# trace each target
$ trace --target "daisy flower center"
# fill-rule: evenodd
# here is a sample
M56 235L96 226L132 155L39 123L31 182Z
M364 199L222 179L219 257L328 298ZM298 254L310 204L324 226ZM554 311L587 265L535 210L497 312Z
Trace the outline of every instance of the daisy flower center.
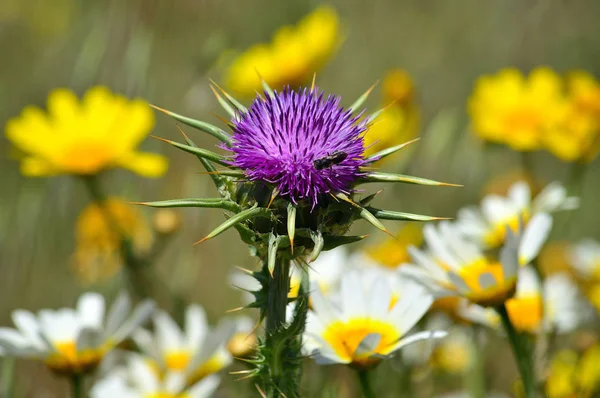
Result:
M111 147L110 142L104 142L82 141L83 142L74 143L66 148L63 154L60 155L59 160L64 168L80 174L93 174L110 164L114 157L115 152Z
M46 365L53 370L60 373L79 373L93 370L100 362L108 350L105 346L94 349L77 350L77 343L74 341L63 341L52 344L57 351L50 355L46 360Z
M516 277L509 280L505 280L502 265L497 262L491 263L482 258L468 265L461 268L458 273L469 289L469 293L466 296L472 301L485 305L490 302L503 301L514 293L516 285Z
M521 212L494 223L489 231L485 234L484 239L485 243L490 247L497 247L503 244L506 238L506 227L510 228L511 231L515 233L519 230L520 220L522 219L525 224L530 219L530 213L527 209Z
M179 371L183 371L188 365L191 359L191 354L186 351L175 351L167 352L164 359L166 367L171 370Z
M373 355L378 354L385 355L391 352L393 345L402 337L402 333L393 325L384 321L365 318L355 318L345 322L339 321L331 323L325 330L322 336L325 341L330 345L338 356L344 360L350 361L354 364L367 365L378 362L379 358L372 358ZM367 352L358 354L356 352L364 338L371 334L376 334L380 336L379 343L372 352Z

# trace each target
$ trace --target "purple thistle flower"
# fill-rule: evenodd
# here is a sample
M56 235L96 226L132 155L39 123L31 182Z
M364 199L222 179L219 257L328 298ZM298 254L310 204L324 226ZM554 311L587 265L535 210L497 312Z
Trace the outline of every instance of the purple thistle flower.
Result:
M275 92L273 96L266 95L266 100L259 97L255 99L248 112L233 120L234 128L233 144L231 149L234 153L234 159L230 164L245 171L247 178L253 181L262 181L275 185L280 193L296 203L300 200L307 200L314 208L320 195L340 192L348 194L352 191L351 186L354 181L365 174L360 168L365 164L364 153L363 134L367 128L366 122L339 105L341 97L329 95L325 100L322 91L305 89L297 92L287 87L281 92Z

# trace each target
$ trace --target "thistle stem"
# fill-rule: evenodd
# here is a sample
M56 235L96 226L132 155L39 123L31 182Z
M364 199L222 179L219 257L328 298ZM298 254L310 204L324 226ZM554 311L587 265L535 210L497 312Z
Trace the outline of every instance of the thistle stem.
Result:
M70 379L71 388L72 392L72 398L83 398L84 396L84 376L80 374L73 374Z
M279 330L286 322L286 310L288 302L288 295L290 288L290 264L289 260L280 259L274 270L272 282L269 284L267 318L266 321L266 330L268 334Z
M375 396L374 392L371 385L368 375L368 371L366 370L358 370L357 373L362 393L365 398L374 398Z
M532 354L522 335L519 335L512 324L509 317L505 304L503 304L496 308L509 339L523 382L525 397L530 398L536 398L536 383L532 359Z

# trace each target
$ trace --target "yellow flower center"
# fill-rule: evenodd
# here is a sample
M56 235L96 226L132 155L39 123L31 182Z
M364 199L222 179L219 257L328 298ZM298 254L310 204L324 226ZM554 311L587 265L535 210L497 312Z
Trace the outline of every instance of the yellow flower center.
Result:
M507 133L517 132L521 133L524 131L536 131L542 124L543 119L538 110L534 108L524 107L519 107L506 114L505 121L507 129Z
M191 354L186 351L172 351L166 353L164 358L166 366L169 370L182 371L187 367L189 363L191 358Z
M102 346L94 349L86 349L78 352L75 340L54 343L56 352L50 355L45 361L46 365L51 369L57 373L67 375L86 373L93 371L103 358L110 348L108 344Z
M484 241L488 247L495 248L501 246L505 242L506 236L506 227L509 227L511 231L516 233L519 228L520 220L522 217L524 224L528 221L530 217L528 209L520 213L512 216L495 223L492 227L484 237Z
M227 349L234 357L239 358L246 358L255 351L256 345L258 341L255 333L243 332L238 332L230 339L227 345Z
M533 295L524 297L513 298L506 301L506 307L512 324L517 330L531 333L535 333L540 329L543 317L543 301L541 295Z
M499 262L490 263L484 258L482 258L460 269L459 274L464 281L470 291L465 296L471 301L484 306L494 306L502 303L513 295L516 287L516 277L505 280L502 266ZM481 277L485 274L491 275L496 282L490 286L484 287L481 283Z
M333 349L336 354L344 360L350 361L353 365L361 367L368 367L379 363L380 359L375 354L385 355L389 353L393 345L401 338L402 334L394 325L378 320L366 318L355 318L346 322L338 321L331 323L325 330L322 337ZM372 352L368 352L357 354L356 351L363 339L370 334L378 334L380 337L379 343Z
M461 373L466 371L470 365L472 360L471 352L465 344L457 341L448 341L443 343L434 349L431 359L433 365L449 373Z
M115 152L110 146L110 142L104 141L96 142L90 141L75 142L70 146L65 149L65 153L61 154L57 159L62 168L76 174L94 174L100 171L112 162Z

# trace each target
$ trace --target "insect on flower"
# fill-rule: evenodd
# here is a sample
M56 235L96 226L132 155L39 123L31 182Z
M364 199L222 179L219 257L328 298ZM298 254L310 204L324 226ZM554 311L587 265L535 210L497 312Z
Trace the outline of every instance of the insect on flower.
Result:
M331 166L339 164L345 160L349 155L345 152L339 150L320 158L314 159L313 164L316 170L321 170L326 168L330 168Z

